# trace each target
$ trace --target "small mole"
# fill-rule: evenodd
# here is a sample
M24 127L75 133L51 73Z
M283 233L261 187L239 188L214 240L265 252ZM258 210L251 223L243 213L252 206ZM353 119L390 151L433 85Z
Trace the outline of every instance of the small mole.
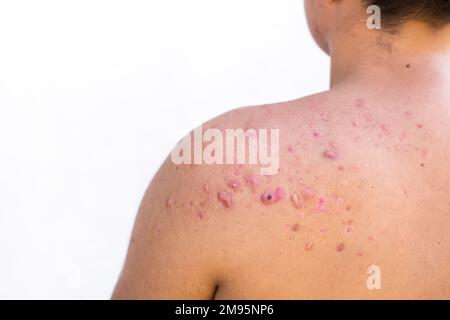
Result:
M204 212L200 211L197 213L198 218L201 220L203 220L205 216Z
M406 68L410 68L411 66L412 65L408 64L407 63Z
M136 238L132 237L132 243L136 242L135 241L135 239Z
M424 167L426 165L423 163L421 163L421 167Z
M300 225L298 224L296 224L292 226L291 229L293 232L297 232L300 228Z
M314 138L318 138L322 137L322 134L319 132L313 132L313 134Z
M338 252L342 252L345 248L345 244L343 243L342 243L338 245L336 249Z

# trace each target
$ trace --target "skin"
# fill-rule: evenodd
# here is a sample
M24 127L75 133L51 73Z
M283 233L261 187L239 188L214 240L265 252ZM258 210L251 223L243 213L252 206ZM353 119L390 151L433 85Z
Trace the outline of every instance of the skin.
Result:
M124 268L113 295L115 299L434 299L450 299L450 166L450 26L435 31L423 23L409 21L395 34L367 29L365 23L367 16L357 1L305 1L310 28L320 47L331 55L332 66L330 91L284 103L237 109L205 123L204 127L224 128L280 128L280 173L269 177L259 176L259 166L241 165L175 165L168 159L153 179L144 197L137 217ZM370 265L380 266L382 273L382 290L369 290L366 285L367 270Z

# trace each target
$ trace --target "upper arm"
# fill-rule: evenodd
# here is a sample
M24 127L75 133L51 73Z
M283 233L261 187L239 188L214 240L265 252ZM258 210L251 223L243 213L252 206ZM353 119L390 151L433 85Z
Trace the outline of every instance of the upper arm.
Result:
M113 298L120 299L212 299L218 282L217 266L220 258L216 251L219 236L214 230L214 220L207 216L212 207L207 207L207 202L212 196L201 182L205 180L200 176L206 174L202 168L196 168L188 165L176 166L168 159L157 174L150 185L144 197L137 216L123 272L116 287Z

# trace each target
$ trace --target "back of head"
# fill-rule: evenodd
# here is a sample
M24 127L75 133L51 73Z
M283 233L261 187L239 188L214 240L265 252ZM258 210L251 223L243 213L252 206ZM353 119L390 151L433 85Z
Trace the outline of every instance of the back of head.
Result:
M438 28L443 27L450 24L450 0L363 0L363 4L368 6L371 5L376 5L380 7L384 24L388 27L396 27L401 26L405 21L414 20L424 22L433 27Z

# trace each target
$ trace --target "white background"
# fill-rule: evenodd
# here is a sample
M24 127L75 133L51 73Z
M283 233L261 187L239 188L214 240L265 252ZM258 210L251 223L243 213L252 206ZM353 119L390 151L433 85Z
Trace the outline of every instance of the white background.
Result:
M315 45L307 29L301 0L124 0L120 1L108 0L0 0L0 298L51 299L108 299L121 269L136 211L147 184L175 143L186 133L206 120L236 107L288 100L327 89L329 60Z

